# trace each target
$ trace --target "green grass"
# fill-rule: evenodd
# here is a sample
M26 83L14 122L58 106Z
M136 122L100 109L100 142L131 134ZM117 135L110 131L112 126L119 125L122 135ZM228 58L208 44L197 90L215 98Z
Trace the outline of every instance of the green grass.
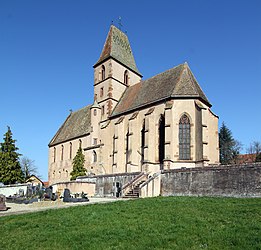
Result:
M72 249L223 249L261 249L261 199L212 198L190 197L159 197L111 203L75 207L14 216L0 217L0 249Z

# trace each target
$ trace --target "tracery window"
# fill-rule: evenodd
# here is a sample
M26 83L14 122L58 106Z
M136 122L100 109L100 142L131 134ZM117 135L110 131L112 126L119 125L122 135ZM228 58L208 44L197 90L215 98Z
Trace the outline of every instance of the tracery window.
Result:
M191 139L190 130L190 121L187 115L185 114L183 114L179 122L179 159L182 160L188 160L191 158L190 153L191 155L190 148L190 143Z

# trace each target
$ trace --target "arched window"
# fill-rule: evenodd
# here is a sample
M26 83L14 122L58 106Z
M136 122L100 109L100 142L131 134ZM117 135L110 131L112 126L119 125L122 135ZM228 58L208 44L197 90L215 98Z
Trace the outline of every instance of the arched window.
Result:
M127 164L130 163L130 156L131 152L130 143L130 135L131 135L129 131L129 127L126 134L126 138L125 136L126 140L126 162L125 166L126 164L125 168L126 167L125 171L127 172Z
M124 84L128 85L129 83L129 77L128 72L129 71L125 70L124 75Z
M69 159L72 159L72 142L70 142L69 155Z
M61 161L63 161L64 147L62 144L61 149Z
M179 159L182 160L190 160L191 156L190 155L190 142L191 138L190 133L190 121L187 115L185 114L183 114L179 122Z
M158 136L159 134L158 143L159 141L158 148L159 160L161 169L163 169L163 167L165 156L165 119L164 115L161 115L159 121Z
M106 66L102 65L101 74L101 80L104 80L105 78L105 67Z
M145 119L144 119L142 128L141 133L141 166L144 162L145 146Z
M83 140L79 139L79 148L82 148L82 141Z
M97 162L97 155L96 151L93 151L93 161L94 163Z
M56 148L54 146L53 155L53 162L56 162Z

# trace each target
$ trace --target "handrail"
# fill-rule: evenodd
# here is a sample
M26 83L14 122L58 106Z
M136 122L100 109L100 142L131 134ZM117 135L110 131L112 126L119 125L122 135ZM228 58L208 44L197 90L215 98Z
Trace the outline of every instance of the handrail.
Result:
M140 191L144 186L148 185L148 183L158 177L162 172L163 171L160 171L154 174L152 175L154 176L149 177L149 179L140 185Z
M141 177L144 173L145 172L142 172L130 181L123 185L121 191L122 189L122 191L130 185L135 181Z
M140 174L132 180L125 185L124 185L122 189L123 193L124 194L125 194L136 186L134 185L143 178L147 178L148 174L146 172L146 174L143 172Z

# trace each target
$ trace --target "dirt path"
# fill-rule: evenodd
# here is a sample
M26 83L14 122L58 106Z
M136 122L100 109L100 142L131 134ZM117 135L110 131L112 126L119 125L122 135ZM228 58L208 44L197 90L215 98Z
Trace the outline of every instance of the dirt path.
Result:
M56 209L69 207L74 206L86 205L99 203L103 203L114 202L123 199L117 198L89 198L89 202L77 203L65 203L60 200L54 201L45 201L37 202L30 204L23 204L5 203L9 210L5 211L0 211L0 217L3 216L21 214L34 212L47 210L50 209Z

